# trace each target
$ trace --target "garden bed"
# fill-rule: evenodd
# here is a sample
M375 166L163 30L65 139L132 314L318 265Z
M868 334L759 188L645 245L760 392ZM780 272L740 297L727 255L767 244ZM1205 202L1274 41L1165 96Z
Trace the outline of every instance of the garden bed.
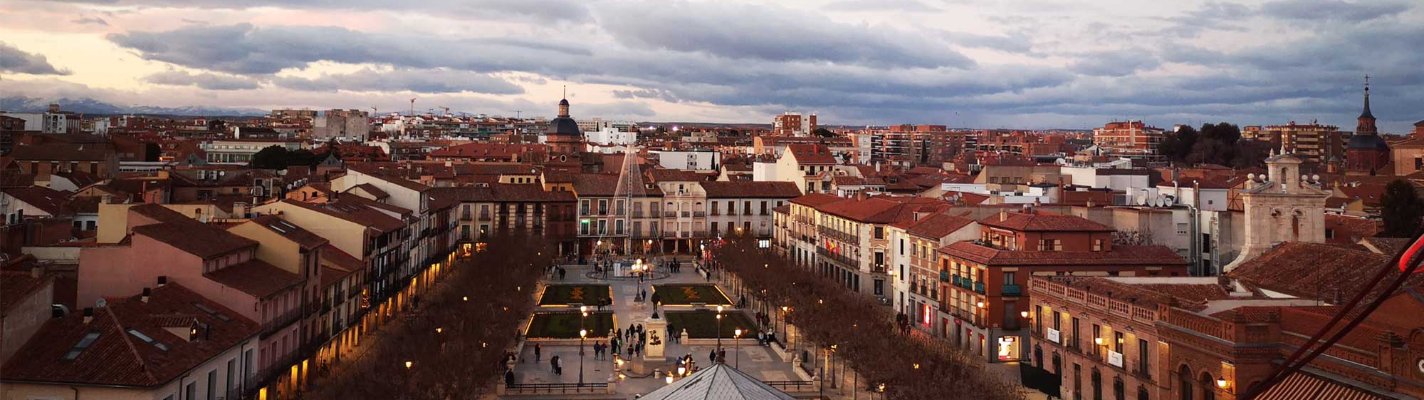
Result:
M611 298L611 293L609 285L548 285L540 297L539 306L563 306L576 303L586 305L591 307Z
M664 315L671 329L675 329L674 334L680 335L685 328L690 338L695 339L709 339L717 337L717 327L716 312L711 310L696 310L694 311L673 311L665 312ZM721 324L722 338L727 339L732 338L735 330L739 328L743 330L742 338L755 337L756 324L741 311L723 312L723 318Z
M663 305L691 305L695 303L702 303L713 306L718 305L731 305L730 300L714 285L654 285L654 291Z
M580 312L539 312L534 314L526 331L526 336L530 338L571 339L578 339L581 327ZM588 329L588 338L604 338L608 336L608 332L615 326L613 312L590 312L583 322L582 329Z

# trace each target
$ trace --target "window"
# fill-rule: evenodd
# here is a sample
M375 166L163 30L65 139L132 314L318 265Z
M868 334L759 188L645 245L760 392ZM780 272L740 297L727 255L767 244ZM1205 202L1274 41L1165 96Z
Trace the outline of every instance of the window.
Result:
M227 377L224 388L225 388L224 393L231 393L238 376L237 359L238 358L234 357L227 362Z
M1148 356L1149 352L1148 343L1145 339L1138 339L1138 362L1137 368L1142 375L1150 377L1151 364L1148 363L1149 359Z
M216 399L217 377L217 370L211 370L207 375L206 395L208 400Z
M1102 383L1101 381L1102 377L1100 371L1096 368L1093 368L1091 375L1091 383L1093 391L1093 400L1103 400Z
M1035 331L1042 335L1043 331L1043 326L1042 322L1043 318L1043 307L1040 305L1035 305Z
M620 235L624 234L624 220L620 219L619 219L615 221L615 234Z
M1092 324L1093 346L1093 354L1098 355L1101 351L1101 330L1100 326L1096 324Z
M714 221L710 223L710 232L714 233L718 232L719 222Z
M191 382L186 385L185 390L185 399L192 399L196 398L197 391L196 390L196 382Z
M1081 365L1076 363L1073 366L1073 385L1074 389L1073 391L1075 400L1081 400L1082 398L1081 370Z
M1098 252L1099 251L1103 251L1102 243L1102 239L1094 239L1092 247L1092 251Z

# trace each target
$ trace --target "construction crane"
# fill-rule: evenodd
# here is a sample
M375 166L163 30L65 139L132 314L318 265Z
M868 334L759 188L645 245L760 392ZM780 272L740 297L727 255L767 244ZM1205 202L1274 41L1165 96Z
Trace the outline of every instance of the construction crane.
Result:
M441 106L437 107L440 108L444 111L444 115L449 115L449 112L450 108L446 106Z
M373 107L370 107L372 111L371 116L374 117L378 115L378 108L375 106L371 106Z

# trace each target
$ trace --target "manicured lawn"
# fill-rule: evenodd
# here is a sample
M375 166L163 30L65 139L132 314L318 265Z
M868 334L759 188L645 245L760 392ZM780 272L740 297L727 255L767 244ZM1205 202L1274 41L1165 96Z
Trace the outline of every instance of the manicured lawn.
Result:
M579 339L580 321L580 313L576 312L535 313L526 335L531 338ZM614 325L613 313L609 312L598 313L590 312L584 323L583 327L589 330L588 338L604 338Z
M654 285L654 289L663 305L689 305L693 303L705 303L709 305L730 305L731 301L713 285Z
M539 305L563 305L577 303L592 306L599 304L599 302L610 298L610 287L606 285L551 285L546 287L539 301Z
M669 311L664 314L674 334L681 334L682 330L686 329L690 338L717 338L717 329L716 312L711 310L698 310L694 311ZM735 312L724 312L721 324L722 338L732 338L735 330L740 327L743 331L743 338L750 337L755 337L755 323L741 311Z

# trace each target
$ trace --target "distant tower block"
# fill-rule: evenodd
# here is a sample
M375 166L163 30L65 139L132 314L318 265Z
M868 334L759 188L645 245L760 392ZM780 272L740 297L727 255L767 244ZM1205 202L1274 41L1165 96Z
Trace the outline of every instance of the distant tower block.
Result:
M1223 269L1228 271L1264 253L1279 243L1290 241L1320 243L1325 241L1324 208L1329 192L1321 189L1318 177L1303 176L1300 172L1301 159L1293 154L1274 154L1266 160L1268 174L1250 180L1241 195L1244 204L1245 238L1240 255Z

